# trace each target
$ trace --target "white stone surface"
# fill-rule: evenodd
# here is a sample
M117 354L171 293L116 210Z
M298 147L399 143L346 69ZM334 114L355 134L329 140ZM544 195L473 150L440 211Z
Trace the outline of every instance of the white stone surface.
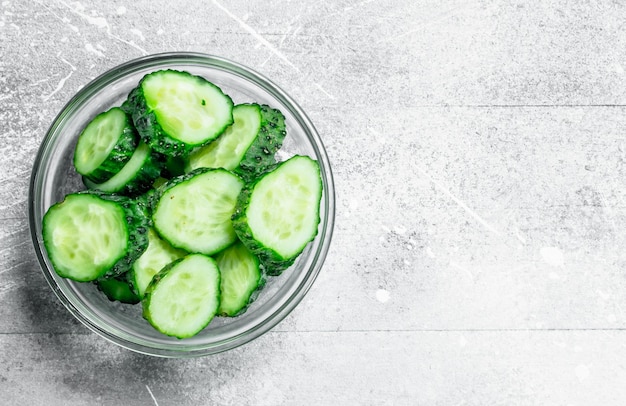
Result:
M405 405L623 405L626 401L626 180L625 4L611 1L392 1L182 1L6 0L0 4L0 344L0 403L12 405L209 405ZM56 114L78 89L109 68L142 55L175 50L210 53L238 61L272 79L302 105L318 128L333 165L337 197L337 215L333 245L318 280L300 306L272 331L246 346L215 356L190 360L155 359L123 350L94 335L72 318L47 286L33 254L27 219L28 178L38 145Z

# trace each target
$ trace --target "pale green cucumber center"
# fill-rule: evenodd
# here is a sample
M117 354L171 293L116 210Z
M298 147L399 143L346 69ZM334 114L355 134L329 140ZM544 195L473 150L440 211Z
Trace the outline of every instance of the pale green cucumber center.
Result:
M161 127L170 137L191 145L200 144L215 137L217 132L223 128L231 119L232 108L227 97L216 87L206 82L192 76L181 75L175 72L169 72L150 76L142 83L142 85L148 108L154 112Z
M260 273L258 262L251 252L240 242L238 242L219 253L215 258L221 273L221 298L220 307L218 313L232 315L242 309L247 303L251 295L257 288L259 284Z
M46 226L51 232L51 242L50 253L55 264L64 276L79 280L92 280L98 277L126 253L128 241L128 231L123 210L116 203L104 201L89 195L67 196L64 203L54 211L46 222Z
M148 145L141 141L130 159L121 170L108 180L102 183L98 184L85 180L88 187L111 193L121 190L130 180L134 179L141 170L145 162L149 157L151 151Z
M126 125L126 118L125 113L121 110L116 108L99 115L89 123L80 136L75 149L75 164L77 172L84 175L88 175L100 166L108 157L123 133Z
M197 252L211 255L233 242L236 237L231 220L237 197L243 185L243 181L234 174L221 170L216 170L200 174L167 190L160 199L153 217L155 225L160 234L175 246L191 252Z
M233 108L233 115L234 123L223 132L216 140L192 153L189 158L187 170L190 171L201 167L216 168L235 169L258 134L261 126L261 116L259 107L251 105L238 105Z
M161 331L167 334L179 337L187 337L195 334L208 324L214 315L219 304L219 271L213 260L202 255L190 255L173 266L151 291L148 310L151 323Z
M148 239L149 243L145 252L137 259L133 265L134 279L135 286L140 297L143 297L146 289L155 274L156 274L166 266L185 255L184 251L173 248L170 244L160 238L153 229L148 229Z
M261 179L254 188L246 214L249 226L257 240L267 247L272 249L285 258L289 258L299 253L303 246L315 235L319 219L319 201L321 194L321 186L318 167L316 162L306 157L296 157L283 164L273 172Z

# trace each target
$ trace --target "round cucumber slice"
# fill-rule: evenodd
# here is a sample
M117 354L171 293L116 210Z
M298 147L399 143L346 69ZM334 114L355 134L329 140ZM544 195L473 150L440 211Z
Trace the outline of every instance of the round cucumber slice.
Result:
M217 86L203 78L189 73L173 70L159 70L143 77L138 87L132 91L122 108L131 114L135 126L142 139L154 150L168 156L186 156L193 148L204 145L218 137L233 121L232 113L233 105L232 99Z
M171 180L160 188L154 198L155 205L152 216L155 228L161 237L166 240L174 247L183 249L189 252L211 255L220 251L233 243L236 239L231 219L239 193L243 186L243 181L236 175L224 169L215 169L201 168L188 174Z
M306 156L294 156L263 175L254 183L245 187L240 194L234 216L232 220L238 237L261 261L270 275L278 274L291 265L309 242L315 238L320 219L319 209L322 192L322 186L319 166L316 161Z
M126 256L129 250L129 231L124 208L115 202L104 200L95 195L87 194L70 194L63 201L52 206L46 213L43 220L43 240L49 257L55 270L60 276L79 281L92 281L102 276L113 267L118 261Z
M215 260L210 257L199 254L190 254L166 267L156 275L149 284L142 302L143 308L143 316L159 331L167 335L182 338L192 337L208 325L215 315L220 301L220 273Z
M243 313L247 307L254 299L255 293L264 286L264 281L257 257L253 254L239 241L217 254L215 258L221 273L221 300L218 315L233 317Z

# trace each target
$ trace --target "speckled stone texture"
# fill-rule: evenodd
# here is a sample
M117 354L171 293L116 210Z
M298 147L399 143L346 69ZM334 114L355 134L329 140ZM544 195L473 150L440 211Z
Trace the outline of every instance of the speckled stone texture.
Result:
M626 403L626 162L625 3L610 1L307 1L181 1L6 0L0 6L0 401L7 405L585 405L622 405ZM272 331L243 347L210 357L188 360L151 358L116 347L79 324L55 298L36 262L28 229L27 204L29 174L39 144L57 113L78 89L109 68L142 55L174 50L210 53L240 62L268 77L294 97L317 126L333 165L337 196L337 216L333 243L320 277L299 307Z

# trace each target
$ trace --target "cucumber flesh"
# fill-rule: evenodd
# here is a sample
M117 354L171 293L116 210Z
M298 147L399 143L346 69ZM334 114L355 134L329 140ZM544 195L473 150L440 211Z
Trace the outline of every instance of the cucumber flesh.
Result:
M117 203L104 200L97 196L88 194L72 194L65 197L63 201L51 207L44 216L43 223L43 240L49 257L55 270L60 276L79 281L92 281L102 276L114 266L118 261L126 256L129 250L129 230L124 209Z
M142 302L143 310L143 316L159 331L167 335L179 338L185 338L193 336L203 329L215 317L220 301L220 273L215 260L210 257L199 254L190 254L166 267L157 274L149 284Z
M148 230L148 239L149 243L146 251L134 262L130 277L133 288L140 298L144 297L145 291L154 276L162 269L176 260L186 255L186 252L172 247L170 244L160 238L152 228Z
M216 168L224 168L230 170L234 170L239 164L248 149L257 136L261 127L261 110L259 105L254 104L242 104L233 107L233 115L234 123L224 131L224 132L219 138L207 145L195 151L189 156L186 168L187 172L201 167Z
M231 219L239 193L243 186L243 181L236 175L224 169L215 169L201 168L188 174L171 180L160 188L158 194L153 198L156 202L153 212L154 227L162 238L166 240L174 247L183 249L192 253L200 253L211 255L218 252L233 243L236 239Z
M315 238L320 219L319 211L322 189L319 164L307 156L294 156L261 177L254 183L248 186L241 192L233 219L233 223L238 236L247 247L256 255L266 267L268 274L277 274L292 264L308 243Z
M127 114L120 107L115 107L98 115L89 123L81 133L76 144L74 156L74 165L78 173L97 183L103 182L109 179L123 167L125 163L129 161L137 145L138 136Z
M238 241L214 256L221 273L221 300L218 314L224 316L236 316L244 312L248 304L254 300L253 294L263 286L264 282L257 257L248 250L242 243Z

